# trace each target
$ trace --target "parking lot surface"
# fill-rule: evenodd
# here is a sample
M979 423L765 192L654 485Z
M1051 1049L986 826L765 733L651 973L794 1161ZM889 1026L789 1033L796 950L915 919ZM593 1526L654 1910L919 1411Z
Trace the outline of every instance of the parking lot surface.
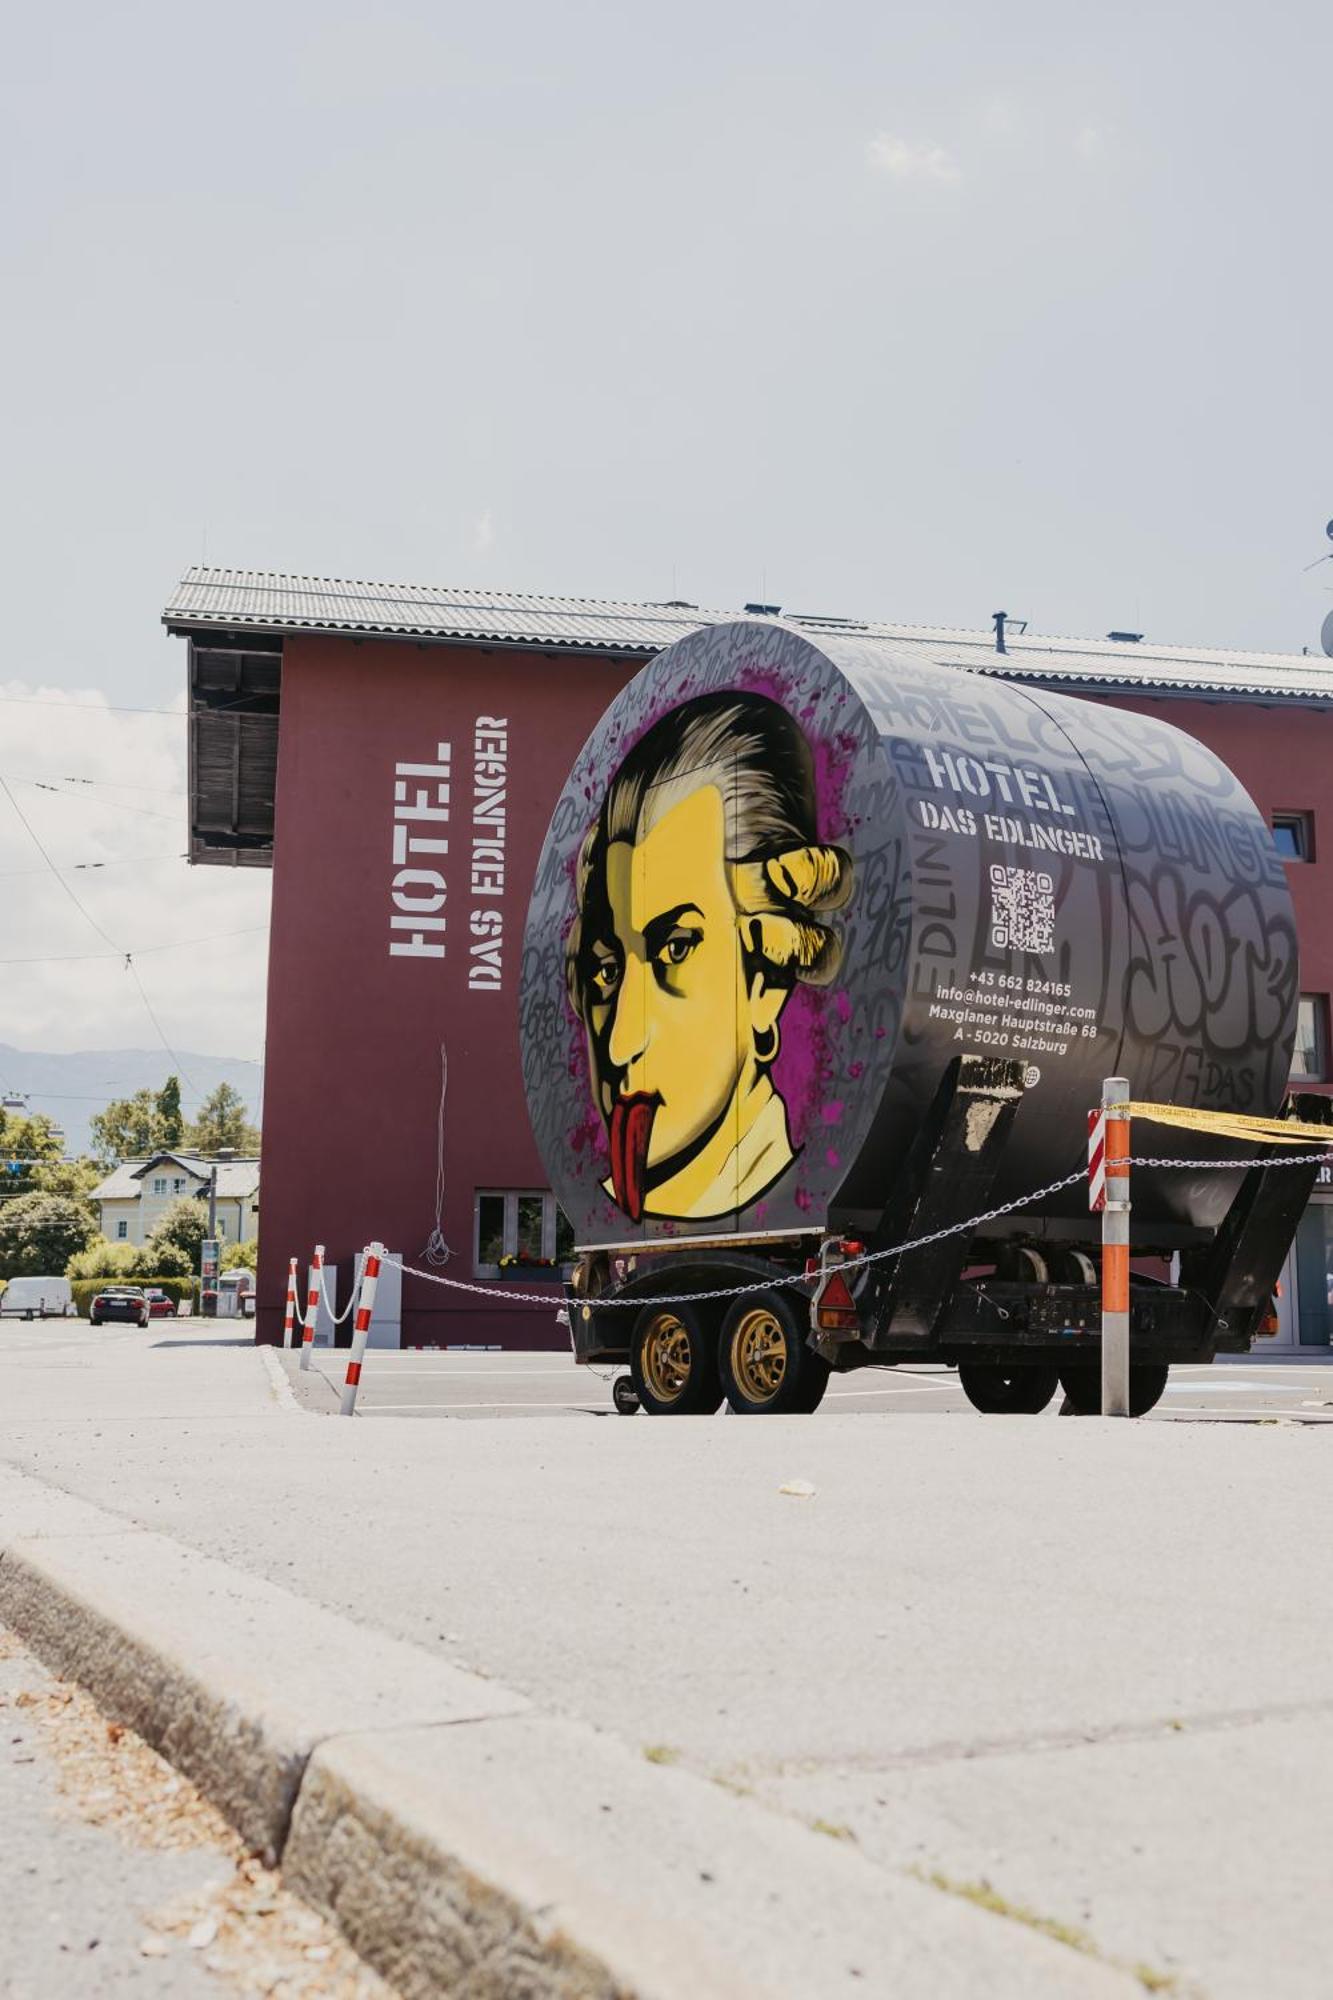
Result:
M380 1419L564 1415L581 1419L615 1415L610 1385L625 1369L579 1367L562 1354L472 1351L372 1350L365 1357L357 1412ZM1333 1421L1333 1368L1318 1364L1298 1365L1257 1360L1175 1368L1152 1421L1295 1419L1304 1422ZM818 1415L949 1415L984 1421L968 1402L952 1370L915 1364L911 1367L865 1370L831 1382ZM281 1357L299 1403L314 1412L336 1410L346 1370L346 1351L316 1348L304 1372L295 1353ZM1061 1398L1057 1395L1045 1415L1058 1415Z

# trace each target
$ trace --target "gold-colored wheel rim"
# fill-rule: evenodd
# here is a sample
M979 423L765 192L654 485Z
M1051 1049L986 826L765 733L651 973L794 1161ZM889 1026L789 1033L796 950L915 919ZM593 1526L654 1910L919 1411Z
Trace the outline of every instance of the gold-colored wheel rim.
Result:
M642 1344L642 1367L645 1385L656 1400L665 1404L676 1401L684 1394L689 1381L692 1363L692 1351L689 1335L683 1324L671 1313L663 1312L652 1321Z
M787 1342L781 1325L769 1309L757 1307L746 1312L738 1321L730 1342L730 1360L733 1379L746 1400L757 1404L772 1401L781 1390L787 1371Z

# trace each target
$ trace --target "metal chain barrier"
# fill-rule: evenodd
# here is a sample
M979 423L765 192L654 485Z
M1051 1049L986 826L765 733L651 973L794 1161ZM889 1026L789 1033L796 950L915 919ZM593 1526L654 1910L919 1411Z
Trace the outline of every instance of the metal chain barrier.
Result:
M836 1268L843 1273L873 1265L973 1230L1060 1192L1088 1178L1084 1167L1058 1180L944 1229L841 1261ZM785 1286L801 1286L812 1281L805 1272L779 1276L770 1276L742 1285L680 1294L638 1293L631 1297L600 1296L575 1302L595 1305L598 1310L637 1309L647 1297L662 1305L734 1298ZM384 1259L398 1264L403 1274L417 1277L433 1284L496 1301L551 1310L566 1302L515 1291L506 1292L495 1285L469 1283L411 1266L400 1259ZM1146 1168L1229 1171L1253 1167L1255 1160L1184 1160L1136 1156L1126 1161L1115 1160L1108 1165ZM1329 1163L1329 1152L1284 1156L1262 1160L1265 1168Z
M978 1225L1002 1217L1063 1190L1086 1178L1086 1170L1080 1169L1058 1180L962 1222L885 1249L869 1252L842 1261L837 1267L842 1273L880 1262L975 1229ZM654 1304L688 1303L743 1296L784 1286L809 1284L810 1276L802 1272L781 1276L769 1276L750 1283L707 1291L670 1295L650 1294ZM498 1295L495 1286L471 1285L401 1264L402 1272L437 1284L495 1299ZM629 1298L599 1297L579 1302L594 1304L600 1309L636 1309L645 1301L642 1293ZM516 1303L551 1304L551 1300L527 1300L519 1293L505 1295Z

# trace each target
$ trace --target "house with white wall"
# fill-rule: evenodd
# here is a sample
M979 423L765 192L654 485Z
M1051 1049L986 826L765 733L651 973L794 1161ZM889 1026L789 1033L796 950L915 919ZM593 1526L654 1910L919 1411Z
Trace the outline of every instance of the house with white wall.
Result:
M102 1233L112 1242L145 1243L172 1201L187 1195L207 1200L214 1165L217 1173L217 1234L221 1244L244 1242L258 1235L259 1160L231 1158L215 1162L188 1151L162 1151L143 1161L121 1163L93 1190L91 1199L99 1205Z

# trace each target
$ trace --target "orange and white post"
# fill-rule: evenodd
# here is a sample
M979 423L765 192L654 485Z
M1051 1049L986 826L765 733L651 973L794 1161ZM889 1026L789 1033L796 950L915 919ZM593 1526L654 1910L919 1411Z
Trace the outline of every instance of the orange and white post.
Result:
M1130 1415L1130 1118L1122 1108L1130 1101L1130 1084L1125 1078L1110 1078L1103 1081L1102 1109L1105 1139L1105 1202L1102 1213L1102 1284L1101 1409L1103 1417Z
M303 1371L308 1369L314 1341L323 1282L324 1247L321 1243L314 1248L314 1260L310 1268L306 1319L304 1327L300 1366Z
M290 1258L284 1313L283 1350L290 1350L293 1340L296 1306L297 1268L297 1259Z
M340 1414L346 1416L354 1414L369 1328L373 1314L375 1294L384 1251L382 1244L376 1242L367 1247L363 1266L359 1300L355 1317L352 1343L340 1405Z

